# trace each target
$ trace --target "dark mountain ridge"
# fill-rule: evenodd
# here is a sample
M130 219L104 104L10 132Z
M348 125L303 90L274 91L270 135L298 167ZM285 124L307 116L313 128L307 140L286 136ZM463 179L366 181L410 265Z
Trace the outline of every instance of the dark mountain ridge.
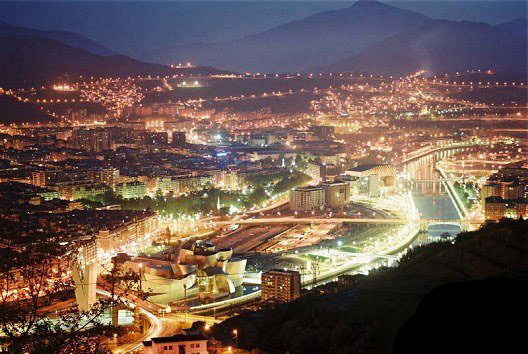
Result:
M181 69L139 61L123 55L101 56L92 54L83 49L72 47L58 41L40 37L24 36L13 36L9 37L0 37L0 45L3 49L0 53L0 86L9 87L52 84L59 78L69 77L75 80L80 76L89 77L113 77L157 75L164 76L182 73L201 74L215 74L226 73L210 67L201 67Z
M497 27L503 30L508 31L517 35L523 38L528 38L528 19L526 18L520 18L518 19L502 23L496 26Z
M76 33L65 31L51 31L22 27L10 24L4 22L0 22L0 36L4 37L19 36L27 36L40 37L59 41L72 47L83 49L93 54L105 56L118 54L117 53L97 43L90 39Z
M405 75L421 70L427 70L429 74L439 74L447 72L481 69L522 73L526 72L527 60L527 45L526 40L510 32L482 22L436 20L421 27L391 37L381 41L359 54L338 62L336 64L317 69L323 71L364 71L376 74L395 75Z
M186 60L232 70L270 72L293 72L319 65L325 65L358 53L372 44L397 33L429 23L431 19L423 15L410 11L400 9L375 1L362 0L355 3L348 8L324 12L278 26L264 32L233 41L214 44L199 44L192 46L165 49L173 60L178 61ZM152 55L157 56L159 52Z

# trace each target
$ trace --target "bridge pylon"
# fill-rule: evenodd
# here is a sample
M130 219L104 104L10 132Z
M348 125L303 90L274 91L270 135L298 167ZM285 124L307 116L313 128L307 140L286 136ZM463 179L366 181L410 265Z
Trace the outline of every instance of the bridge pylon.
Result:
M429 224L426 222L421 222L419 226L420 226L419 228L419 232L422 233L427 233L428 231Z
M75 256L71 264L72 275L75 287L75 295L77 304L80 311L89 311L96 301L96 293L98 270L98 264L96 260L97 250L97 246L95 242L92 242L79 247Z

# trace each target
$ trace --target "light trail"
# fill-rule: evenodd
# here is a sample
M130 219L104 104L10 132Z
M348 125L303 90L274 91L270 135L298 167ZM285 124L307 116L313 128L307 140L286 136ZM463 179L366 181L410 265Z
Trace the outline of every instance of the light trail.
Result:
M139 339L132 343L124 345L120 348L116 348L113 352L118 353L127 353L136 351L141 349L143 341L159 336L162 332L164 327L162 321L155 315L149 311L143 308L139 305L130 300L125 297L114 295L118 297L128 306L132 308L139 307L140 313L147 317L151 325L148 332L143 336ZM96 292L100 295L107 297L113 296L107 291L101 289L97 289Z

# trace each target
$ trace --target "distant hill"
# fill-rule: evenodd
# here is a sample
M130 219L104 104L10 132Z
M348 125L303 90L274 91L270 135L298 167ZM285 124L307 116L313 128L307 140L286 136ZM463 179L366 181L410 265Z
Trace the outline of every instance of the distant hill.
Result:
M56 40L75 48L81 48L93 54L106 56L107 55L113 55L118 54L113 51L83 36L76 33L64 31L52 31L21 27L3 22L0 22L0 37L21 36L30 36L39 37Z
M163 48L163 54L152 52L152 59L159 57L169 57L174 61L188 60L229 70L263 72L294 72L316 66L330 64L358 53L375 43L392 35L423 25L433 21L424 15L390 6L377 1L362 0L345 9L324 12L278 26L264 32L229 42L212 44L199 44L189 47Z
M524 18L520 18L515 20L502 23L496 26L497 27L503 30L508 31L517 35L523 38L528 38L528 19Z
M211 74L223 72L210 67L201 67L185 69L174 69L167 66L142 62L123 55L99 56L82 49L73 47L58 41L40 37L24 36L12 36L10 37L0 37L0 86L11 87L46 84L54 83L58 78L69 77L76 79L80 76L108 77L146 75L173 75L177 73Z
M497 71L526 72L527 68L527 45L526 40L512 33L487 24L465 21L460 22L441 20L437 20L425 25L391 37L381 41L359 54L338 62L336 64L320 69L326 71L364 71L377 74L396 75L403 75L415 72L422 69L428 70L430 74L477 69L492 69Z

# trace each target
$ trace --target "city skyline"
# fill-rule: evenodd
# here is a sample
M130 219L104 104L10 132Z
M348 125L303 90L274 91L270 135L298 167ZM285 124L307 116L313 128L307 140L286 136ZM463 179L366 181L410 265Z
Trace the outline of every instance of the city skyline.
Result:
M385 2L361 0L354 2L19 2L0 2L0 329L0 350L16 353L352 353L469 352L480 351L515 352L523 343L522 325L528 285L528 62L526 2Z

